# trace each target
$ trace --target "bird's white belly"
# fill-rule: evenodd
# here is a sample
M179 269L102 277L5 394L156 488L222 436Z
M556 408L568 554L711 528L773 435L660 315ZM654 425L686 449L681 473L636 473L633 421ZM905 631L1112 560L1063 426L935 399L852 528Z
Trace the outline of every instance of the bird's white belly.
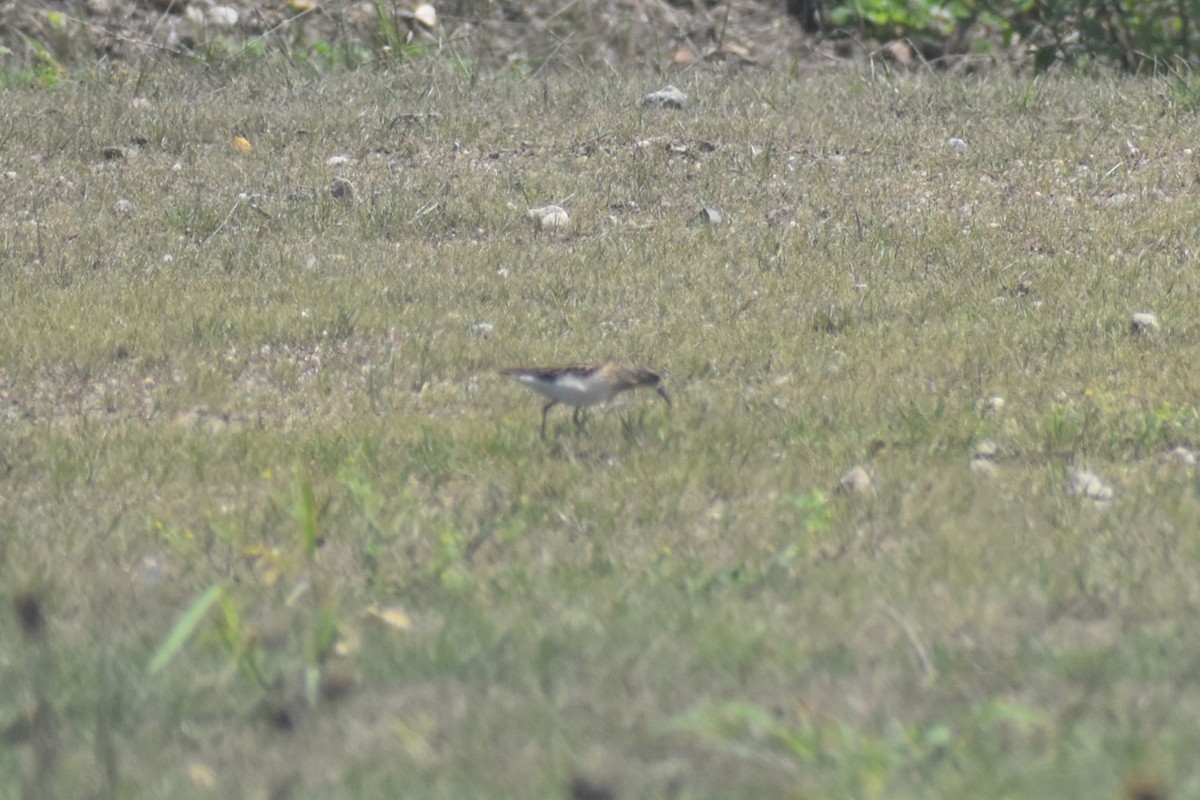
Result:
M532 376L521 376L517 379L523 384L543 395L563 404L575 406L585 406L605 402L613 396L615 387L609 382L570 375L565 375L556 380L547 380Z

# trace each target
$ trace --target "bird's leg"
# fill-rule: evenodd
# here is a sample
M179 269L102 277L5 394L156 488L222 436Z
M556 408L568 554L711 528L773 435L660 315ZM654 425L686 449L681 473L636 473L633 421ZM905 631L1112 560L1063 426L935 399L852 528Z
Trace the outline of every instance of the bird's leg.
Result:
M546 439L546 424L547 414L550 409L557 404L558 400L552 400L543 407L541 430L541 438Z

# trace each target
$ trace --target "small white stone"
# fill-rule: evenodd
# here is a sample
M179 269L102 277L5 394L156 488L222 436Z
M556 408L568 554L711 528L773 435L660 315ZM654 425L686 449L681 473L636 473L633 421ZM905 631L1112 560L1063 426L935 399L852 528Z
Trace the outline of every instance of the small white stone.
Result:
M1085 469L1074 472L1069 478L1066 488L1067 495L1084 497L1100 504L1110 503L1114 495L1113 489L1098 474Z
M999 448L995 441L990 439L984 439L975 443L972 449L972 459L994 460L999 454Z
M486 322L478 322L472 326L472 333L477 339L484 340L488 339L493 334L495 327L492 323Z
M350 156L342 154L338 154L330 157L325 164L330 167L338 167L353 163L354 159Z
M1187 466L1194 466L1197 460L1195 454L1189 448L1182 446L1178 446L1165 454L1165 459Z
M862 494L870 491L872 484L871 476L863 466L856 465L842 475L834 491L840 494Z
M437 23L437 13L435 7L430 3L420 3L413 9L413 18L427 28L432 29L436 27Z
M236 8L229 6L212 6L208 11L208 19L214 26L221 27L231 28L237 25L239 18L239 14Z
M687 95L672 85L668 85L664 89L644 95L640 102L641 107L647 109L682 109L687 101Z
M1155 314L1150 312L1137 312L1132 315L1131 322L1131 332L1135 334L1152 334L1159 332L1159 324Z
M134 212L135 208L134 204L129 200L122 198L117 201L115 205L115 210L118 215L125 216L129 216Z
M560 206L551 205L529 210L526 215L533 223L536 230L541 231L553 230L565 227L569 224L569 213Z
M1003 412L1006 404L1003 396L997 393L993 393L981 403L981 409L984 413L991 414L999 414Z
M969 148L966 142L960 138L954 137L948 138L948 143L952 146L959 155L965 155L968 151Z
M723 218L720 212L712 208L704 207L689 219L688 225L708 225L714 227L721 225Z

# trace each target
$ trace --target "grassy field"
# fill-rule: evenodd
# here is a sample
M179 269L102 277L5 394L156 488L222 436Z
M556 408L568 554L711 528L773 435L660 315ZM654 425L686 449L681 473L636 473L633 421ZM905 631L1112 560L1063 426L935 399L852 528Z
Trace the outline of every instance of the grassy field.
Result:
M1200 627L1200 493L1191 452L1200 447L1199 195L1195 80L907 78L853 74L686 74L671 79L690 96L683 111L642 111L637 98L667 81L586 74L481 77L418 66L311 81L268 69L231 78L175 69L5 93L0 139L0 597L13 612L0 616L0 776L6 797L738 798L1189 797L1200 794ZM642 391L590 412L581 431L557 408L540 440L541 399L495 373L498 368L604 359L660 371L674 407ZM565 230L535 232L525 212L555 202L571 214ZM872 478L864 490L834 491L855 465ZM1090 495L1070 488L1082 468L1105 483ZM1133 313L1154 312L1158 329L1133 332ZM720 212L719 226L693 220L702 207Z

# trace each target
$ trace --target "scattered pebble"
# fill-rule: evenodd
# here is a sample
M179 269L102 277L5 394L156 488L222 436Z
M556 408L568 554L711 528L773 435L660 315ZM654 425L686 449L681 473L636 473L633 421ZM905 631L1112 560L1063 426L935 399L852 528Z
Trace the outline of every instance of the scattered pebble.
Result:
M326 165L330 167L338 167L353 163L354 160L351 156L341 154L332 156L326 161Z
M132 202L123 198L117 201L115 205L115 210L118 215L123 216L129 216L134 212L135 206Z
M240 192L238 195L239 202L246 204L252 208L259 209L264 199L263 195L256 193L252 193Z
M335 199L346 200L353 200L355 194L353 185L349 180L342 178L336 178L331 185L331 194Z
M994 462L999 454L999 448L995 441L990 439L984 439L975 443L971 450L971 455L969 461L969 467L973 473L988 478L993 478L997 476L998 470Z
M472 326L472 332L475 337L480 340L486 340L493 334L495 327L492 323L486 322L478 322Z
M771 227L782 226L793 228L798 227L798 222L794 213L790 209L782 208L770 209L765 214L765 220L767 225Z
M968 151L969 148L966 142L960 138L954 137L948 138L948 143L952 146L959 155L965 155Z
M526 215L533 223L536 230L541 231L548 231L566 227L569 223L569 213L560 206L551 205L540 208L530 209Z
M1160 327L1156 315L1150 312L1137 312L1132 315L1131 322L1131 332L1135 334L1153 334L1158 332Z
M193 4L186 7L185 15L193 24L201 25L210 24L217 27L230 28L237 26L239 15L237 9L231 6L213 5L206 6Z
M845 473L840 479L835 489L837 494L862 494L870 491L872 484L871 476L863 466L856 465Z
M1113 489L1100 476L1087 469L1074 472L1069 478L1066 488L1067 495L1083 497L1102 505L1110 503L1114 495Z
M1193 451L1186 447L1182 446L1178 446L1165 454L1165 459L1171 461L1187 466L1194 466L1197 460Z
M239 18L239 12L233 6L214 6L209 9L209 18L213 24L219 27L224 27L231 28L237 25Z
M647 109L682 109L687 101L687 95L672 85L668 85L664 89L644 95L640 102L641 107Z
M972 449L971 459L995 460L999 454L999 448L995 441L990 439L984 439L975 443Z
M1003 412L1005 408L1005 398L996 392L981 402L981 411L986 414L999 414Z
M708 225L714 227L721 225L723 218L720 212L712 208L704 207L690 218L688 222L689 226L702 225Z
M436 27L437 23L437 14L434 5L430 3L420 3L412 10L412 18L423 25L428 29L432 29Z

